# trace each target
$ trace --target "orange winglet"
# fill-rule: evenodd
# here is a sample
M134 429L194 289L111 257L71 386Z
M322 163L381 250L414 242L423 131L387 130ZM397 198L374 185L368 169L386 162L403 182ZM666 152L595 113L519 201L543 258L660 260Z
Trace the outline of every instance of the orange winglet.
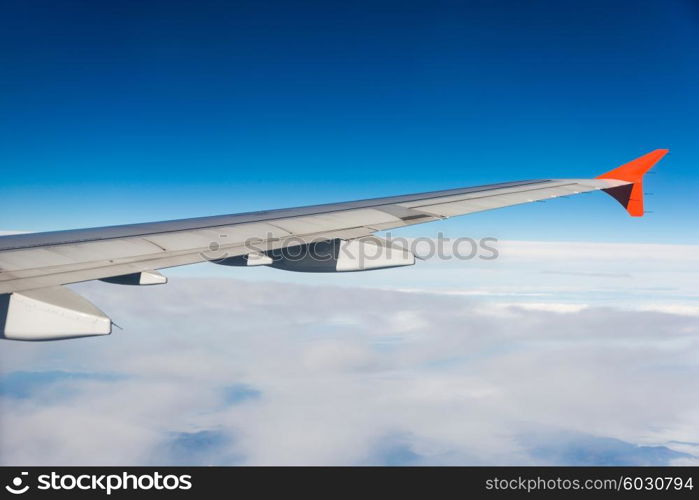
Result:
M597 177L599 179L613 179L627 181L633 183L603 190L611 195L625 207L630 215L636 217L643 216L644 212L643 197L643 176L648 171L662 158L670 151L667 149L657 149L630 162L620 166Z

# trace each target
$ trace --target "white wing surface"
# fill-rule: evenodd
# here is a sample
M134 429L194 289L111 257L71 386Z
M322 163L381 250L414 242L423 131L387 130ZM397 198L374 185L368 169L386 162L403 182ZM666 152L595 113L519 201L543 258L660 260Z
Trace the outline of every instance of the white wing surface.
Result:
M165 283L167 279L156 270L211 260L222 265L265 265L295 271L356 271L413 264L415 258L375 238L366 239L377 232L482 211L587 192L602 190L613 196L634 216L643 215L642 177L668 150L657 150L593 179L551 179L511 182L482 186L277 210L118 226L4 236L0 237L0 337L22 340L43 340L110 333L112 323L99 309L61 285L97 279L119 284L143 285ZM370 263L351 262L340 250L363 244L374 245L382 255ZM291 252L306 248L328 253L328 260L290 259Z

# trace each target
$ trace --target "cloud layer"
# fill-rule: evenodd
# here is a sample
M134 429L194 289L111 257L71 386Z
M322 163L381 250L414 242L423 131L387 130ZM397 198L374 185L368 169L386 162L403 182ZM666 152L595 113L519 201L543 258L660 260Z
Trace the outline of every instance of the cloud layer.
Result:
M376 464L697 463L699 436L699 358L699 320L696 315L595 306L563 309L487 301L471 296L223 279L179 278L162 287L136 288L89 282L76 288L124 326L110 337L47 343L4 343L0 355L0 464Z

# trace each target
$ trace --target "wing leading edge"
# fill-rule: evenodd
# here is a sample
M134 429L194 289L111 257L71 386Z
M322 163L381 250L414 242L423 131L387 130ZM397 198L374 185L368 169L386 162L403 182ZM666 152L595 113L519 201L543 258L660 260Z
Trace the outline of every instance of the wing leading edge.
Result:
M284 249L322 242L342 241L342 245L357 245L376 232L487 210L598 190L608 193L620 202L632 216L643 216L642 176L666 154L668 150L656 150L593 179L549 179L514 182L304 207L170 221L54 232L0 236L0 298L0 336L26 340L43 340L70 336L70 322L62 321L53 334L45 319L33 327L20 311L42 309L41 297L50 297L45 303L55 312L57 305L76 304L75 298L61 293L61 285L96 279L123 284L160 284L167 280L155 270L205 261L238 265L267 265L292 270L306 270L303 266L293 268L270 264L267 259L284 255ZM362 267L345 261L327 269L315 265L307 270L358 271L376 267ZM95 324L101 325L98 334L107 334L104 320L98 319ZM36 335L23 338L22 330L32 330ZM86 335L83 322L77 328L82 336ZM390 252L390 247L379 242L378 247ZM329 246L327 252L337 252L338 246ZM4 325L15 325L11 333ZM76 310L88 310L82 303ZM401 265L411 261L404 256ZM395 267L387 260L385 267Z

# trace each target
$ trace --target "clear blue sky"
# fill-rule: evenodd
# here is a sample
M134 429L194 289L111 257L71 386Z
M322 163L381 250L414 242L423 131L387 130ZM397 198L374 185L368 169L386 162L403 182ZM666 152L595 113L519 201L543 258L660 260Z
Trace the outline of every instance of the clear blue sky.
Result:
M655 148L671 148L671 153L648 180L648 209L656 212L640 220L629 219L613 200L598 194L507 209L410 229L409 234L491 235L522 239L699 242L696 226L699 144L699 6L692 0L648 1L552 1L396 2L179 1L147 2L4 2L0 33L0 165L2 169L0 229L37 231L187 217L344 200L528 178L593 176Z

